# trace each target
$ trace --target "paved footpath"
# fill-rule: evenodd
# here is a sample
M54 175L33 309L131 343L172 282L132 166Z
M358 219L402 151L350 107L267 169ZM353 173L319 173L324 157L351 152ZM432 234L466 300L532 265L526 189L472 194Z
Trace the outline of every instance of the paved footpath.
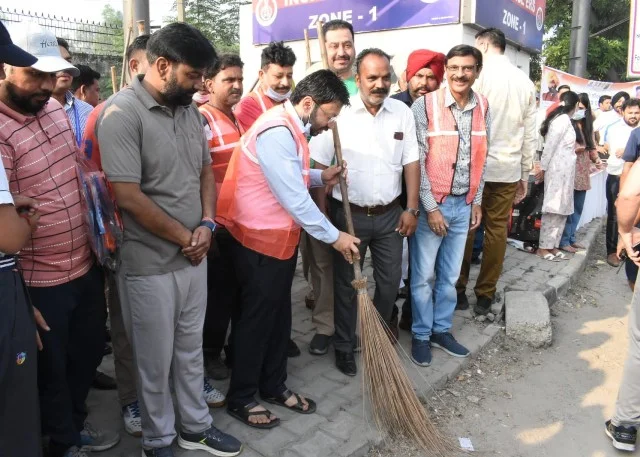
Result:
M245 443L243 457L285 457L364 456L373 444L379 443L382 439L376 431L363 401L361 375L351 379L335 369L333 350L324 356L311 356L307 349L314 332L310 311L305 308L304 302L307 286L299 264L292 289L293 309L293 336L302 351L301 356L288 360L288 387L314 399L318 405L318 413L306 416L292 413L276 406L271 409L282 419L281 426L269 431L255 430L228 416L224 408L211 410L215 425L224 431L232 434ZM587 255L581 252L569 261L555 263L542 260L533 255L508 247L494 311L499 319L502 313L503 289L544 291L550 304L566 291L585 266ZM466 365L470 359L453 358L438 350L434 350L432 366L422 369L410 362L406 354L410 352L411 335L401 329L399 350L408 372L420 396L429 400L432 390L440 388ZM127 435L123 428L116 393L92 390L87 403L90 413L89 420L96 426L120 430L122 441L115 449L99 454L105 457L137 457L141 455L139 439ZM501 327L499 323L476 321L470 311L456 311L452 332L474 355L497 334ZM592 243L601 226L601 220L595 220L581 231L579 238L587 244ZM370 282L370 292L372 297L374 287L371 263L367 258L364 271ZM113 358L109 356L104 358L101 369L113 376ZM210 455L199 451L188 453L175 446L177 456L204 457ZM479 267L474 266L471 271L471 282L477 278ZM476 301L470 285L467 294L472 305ZM216 387L226 392L227 382L217 382Z

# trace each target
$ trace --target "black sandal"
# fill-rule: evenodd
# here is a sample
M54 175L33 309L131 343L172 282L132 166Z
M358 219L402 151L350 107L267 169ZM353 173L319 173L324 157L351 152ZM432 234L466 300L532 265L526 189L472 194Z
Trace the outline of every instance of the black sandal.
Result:
M260 397L266 402L272 404L278 405L286 408L292 411L302 414L310 414L315 413L316 409L316 403L312 400L306 397L305 399L308 405L307 409L305 411L301 396L299 394L291 392L288 388L283 393L276 397ZM286 402L291 396L295 396L297 403L291 406L287 406Z
M227 407L227 413L247 425L259 429L270 429L280 425L280 419L276 417L276 418L267 423L254 423L249 421L249 417L263 415L269 418L273 415L266 407L264 411L257 411L251 412L250 410L261 405L255 401L242 407L234 408Z

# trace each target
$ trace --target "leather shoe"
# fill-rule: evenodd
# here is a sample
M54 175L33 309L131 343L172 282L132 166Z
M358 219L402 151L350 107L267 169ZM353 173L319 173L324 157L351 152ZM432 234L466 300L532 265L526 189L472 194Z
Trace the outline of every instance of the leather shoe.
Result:
M474 312L478 315L487 315L491 310L492 298L484 296L478 296L477 299L477 303L474 307Z
M336 367L344 374L348 376L356 376L357 372L357 368L354 355L352 352L345 352L337 350L335 351L336 361Z
M456 310L466 310L469 308L469 304L467 296L465 291L462 291L457 293L457 299Z
M92 387L99 390L114 390L117 388L116 381L110 376L100 371L96 371L93 382L92 383Z
M607 262L610 266L615 267L619 267L620 265L620 261L616 253L612 253L607 256Z

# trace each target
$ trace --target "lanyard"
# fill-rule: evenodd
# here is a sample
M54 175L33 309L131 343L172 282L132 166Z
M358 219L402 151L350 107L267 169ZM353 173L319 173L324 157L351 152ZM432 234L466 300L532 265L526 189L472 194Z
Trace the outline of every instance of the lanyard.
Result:
M74 101L72 107L73 108L74 116L76 142L78 147L80 147L81 146L82 138L80 130L79 115L76 103Z

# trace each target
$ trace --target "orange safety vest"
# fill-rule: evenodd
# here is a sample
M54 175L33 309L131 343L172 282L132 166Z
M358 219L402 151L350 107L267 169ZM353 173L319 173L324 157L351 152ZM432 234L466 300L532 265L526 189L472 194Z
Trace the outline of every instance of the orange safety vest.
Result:
M258 88L257 90L249 93L248 96L252 98L259 104L261 108L263 113L267 112L268 110L277 105L282 104L277 102L276 102L270 98L263 92L262 88Z
M290 131L296 144L296 153L302 165L302 177L308 189L310 185L310 154L305 134L300 127L295 110L290 102L286 101L263 114L243 136L234 151L218 197L216 222L222 224L238 242L247 248L268 256L283 260L291 258L294 254L300 238L300 227L278 201L270 189L264 174L258 161L256 144L258 136L271 128L283 126Z
M240 125L218 109L208 104L204 104L199 107L199 111L204 115L207 120L212 133L212 137L208 141L212 162L211 166L213 171L216 184L217 193L219 193L232 154L244 131Z
M456 166L460 137L456 120L451 110L444 105L446 87L425 95L425 109L428 121L427 139L429 148L425 164L426 170L431 186L431 190L437 202L442 203L451 192ZM479 187L488 150L487 129L485 120L488 107L487 99L482 95L475 92L477 104L472 113L470 172L469 191L466 198L467 204L472 204Z

